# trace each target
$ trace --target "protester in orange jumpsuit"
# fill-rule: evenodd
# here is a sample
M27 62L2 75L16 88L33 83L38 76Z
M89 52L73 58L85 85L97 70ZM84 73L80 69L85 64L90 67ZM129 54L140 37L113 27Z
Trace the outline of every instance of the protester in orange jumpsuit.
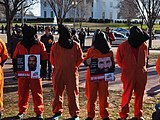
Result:
M90 68L87 69L86 80L86 94L88 101L87 106L88 118L85 120L93 120L93 119L95 116L95 111L96 111L95 107L97 96L97 91L99 95L99 96L100 114L102 119L105 120L109 120L109 114L107 110L108 106L108 100L109 96L108 89L108 81L105 81L105 79L95 82L91 81L90 70ZM104 33L99 30L95 35L95 39L92 47L88 49L86 57L84 59L84 63L87 65L89 65L89 63L88 61L92 58L99 58L110 57L112 62L112 67L110 72L114 72L115 68L115 65L113 53L111 49L109 41L106 38L106 37L105 33Z
M54 120L55 119L57 120L61 115L63 111L63 107L62 106L63 102L63 98L64 90L66 87L66 92L68 96L68 102L69 112L73 120L79 120L79 99L78 101L79 95L79 87L78 89L79 83L79 79L78 68L82 61L83 60L82 51L78 43L72 40L70 34L69 30L66 26L62 25L59 25L58 28L59 36L59 40L52 46L50 54L50 59L51 63L54 67L53 75L52 76L52 80L54 92L53 110L53 114L54 112L55 114L52 119Z
M147 80L147 71L146 67L147 51L147 46L145 42L145 40L146 42L149 38L148 34L147 34L140 29L135 26L133 26L130 30L130 34L128 40L119 45L116 56L117 62L119 66L120 66L122 70L122 74L121 78L123 85L123 91L122 100L121 109L119 114L120 116L119 120L124 120L128 117L129 113L129 105L131 98L133 90L134 92L134 117L135 115L134 119L139 120L143 120L142 114L142 110L143 98L145 88Z
M4 108L3 107L3 94L4 80L4 74L2 68L4 64L4 63L7 59L8 58L8 54L7 49L4 42L3 43L2 39L0 39L0 76L1 74L0 79L0 116L1 118L1 113Z
M159 76L160 74L160 56L159 56L157 61L156 64L156 70L157 72Z
M18 78L18 93L19 97L18 98L18 102L19 112L16 118L18 119L22 119L24 114L27 112L29 97L29 90L30 88L32 93L34 105L34 112L35 112L37 116L35 117L39 120L42 120L43 118L42 114L44 110L43 96L42 93L42 81L41 77L40 79L22 78ZM40 55L41 63L42 63L48 59L48 57L44 44L41 42L36 38L35 37L37 31L32 27L30 26L24 25L22 29L23 35L23 40L19 43L18 44L13 55L13 58L16 59L18 55L35 54Z
M159 76L160 76L160 56L159 56L157 61L156 64L156 70ZM160 80L159 78L159 82L160 84Z

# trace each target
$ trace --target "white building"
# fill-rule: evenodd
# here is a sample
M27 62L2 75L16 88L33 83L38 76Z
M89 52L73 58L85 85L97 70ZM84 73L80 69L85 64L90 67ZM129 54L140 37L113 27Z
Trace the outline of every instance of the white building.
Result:
M54 18L54 16L55 16L53 11L49 4L45 1L44 0L40 0L40 17L43 18Z
M114 20L118 19L118 13L119 11L117 7L118 1L119 0L84 0L84 4L86 4L85 7L82 7L78 8L78 7L74 9L74 8L69 11L66 16L66 18L75 18L73 17L79 18L80 13L77 12L82 10L79 9L81 8L84 12L85 9L85 15L83 17L88 19L88 18L92 17L90 18L97 19L110 19ZM40 18L54 18L54 16L55 16L53 11L49 4L46 2L43 1L45 0L40 0ZM76 10L76 15L75 13Z
M78 19L84 18L84 20L89 19L91 16L92 18L92 2L91 2L88 0L84 0L83 3L82 3L76 6L78 7L74 8L73 8L68 12L67 17L68 18L74 18L74 16L77 20Z
M118 17L119 9L117 8L118 2L118 0L93 0L93 14L92 18L95 19L110 19L114 20L118 19Z

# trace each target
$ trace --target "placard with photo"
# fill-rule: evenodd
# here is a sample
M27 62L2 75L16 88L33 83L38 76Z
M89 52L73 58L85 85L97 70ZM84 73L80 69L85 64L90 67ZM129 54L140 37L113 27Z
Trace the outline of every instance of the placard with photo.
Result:
M102 80L109 81L113 81L115 80L114 73L115 67L112 62L111 57L105 57L101 58L91 59L90 68L91 81L97 81Z
M40 78L40 55L34 54L29 54L25 55L18 55L17 60L17 77L28 77L33 79L37 79Z

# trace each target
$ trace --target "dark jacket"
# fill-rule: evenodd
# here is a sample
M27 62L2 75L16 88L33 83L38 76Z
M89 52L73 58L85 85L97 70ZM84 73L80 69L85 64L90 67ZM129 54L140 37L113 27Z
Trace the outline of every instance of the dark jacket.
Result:
M16 34L11 36L10 48L11 58L15 50L16 46L18 42L22 41L23 37L22 35L18 35Z
M79 40L82 41L84 41L86 36L86 33L84 31L80 31L78 35L79 36Z
M50 53L50 50L52 46L54 43L54 39L52 35L50 34L48 37L45 33L43 36L42 35L40 41L43 42L46 48L47 53Z

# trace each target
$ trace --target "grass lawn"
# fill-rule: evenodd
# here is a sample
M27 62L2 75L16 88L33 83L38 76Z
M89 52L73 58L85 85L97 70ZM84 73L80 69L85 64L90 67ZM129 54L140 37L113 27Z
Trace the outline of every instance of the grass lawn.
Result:
M15 82L16 83L12 85L8 83L8 86L6 83L4 90L4 104L5 110L3 114L3 118L6 120L11 120L11 117L15 116L18 112L17 101L18 98L17 93L17 83ZM117 117L118 119L119 106L120 104L122 91L109 91L110 94L109 105L110 106L108 112L109 110L110 118L112 120L116 120ZM44 101L45 107L44 116L46 120L50 120L53 114L52 113L52 105L53 93L51 84L45 84L43 87ZM158 100L160 100L160 96L157 95L153 97L145 97L144 104L144 116L145 120L151 120L151 116L154 111L154 107ZM80 88L80 119L83 120L87 117L87 112L86 108L87 100L85 94L85 90L84 88ZM33 110L33 106L32 99L31 97L29 104L29 107L28 112L25 117L27 120L28 118L30 119L35 116L35 114ZM64 112L62 117L61 120L71 117L69 115L67 104L67 98L65 93L64 102ZM100 120L99 109L98 103L97 101L96 108L96 120ZM133 115L133 97L132 97L130 113L130 119Z

